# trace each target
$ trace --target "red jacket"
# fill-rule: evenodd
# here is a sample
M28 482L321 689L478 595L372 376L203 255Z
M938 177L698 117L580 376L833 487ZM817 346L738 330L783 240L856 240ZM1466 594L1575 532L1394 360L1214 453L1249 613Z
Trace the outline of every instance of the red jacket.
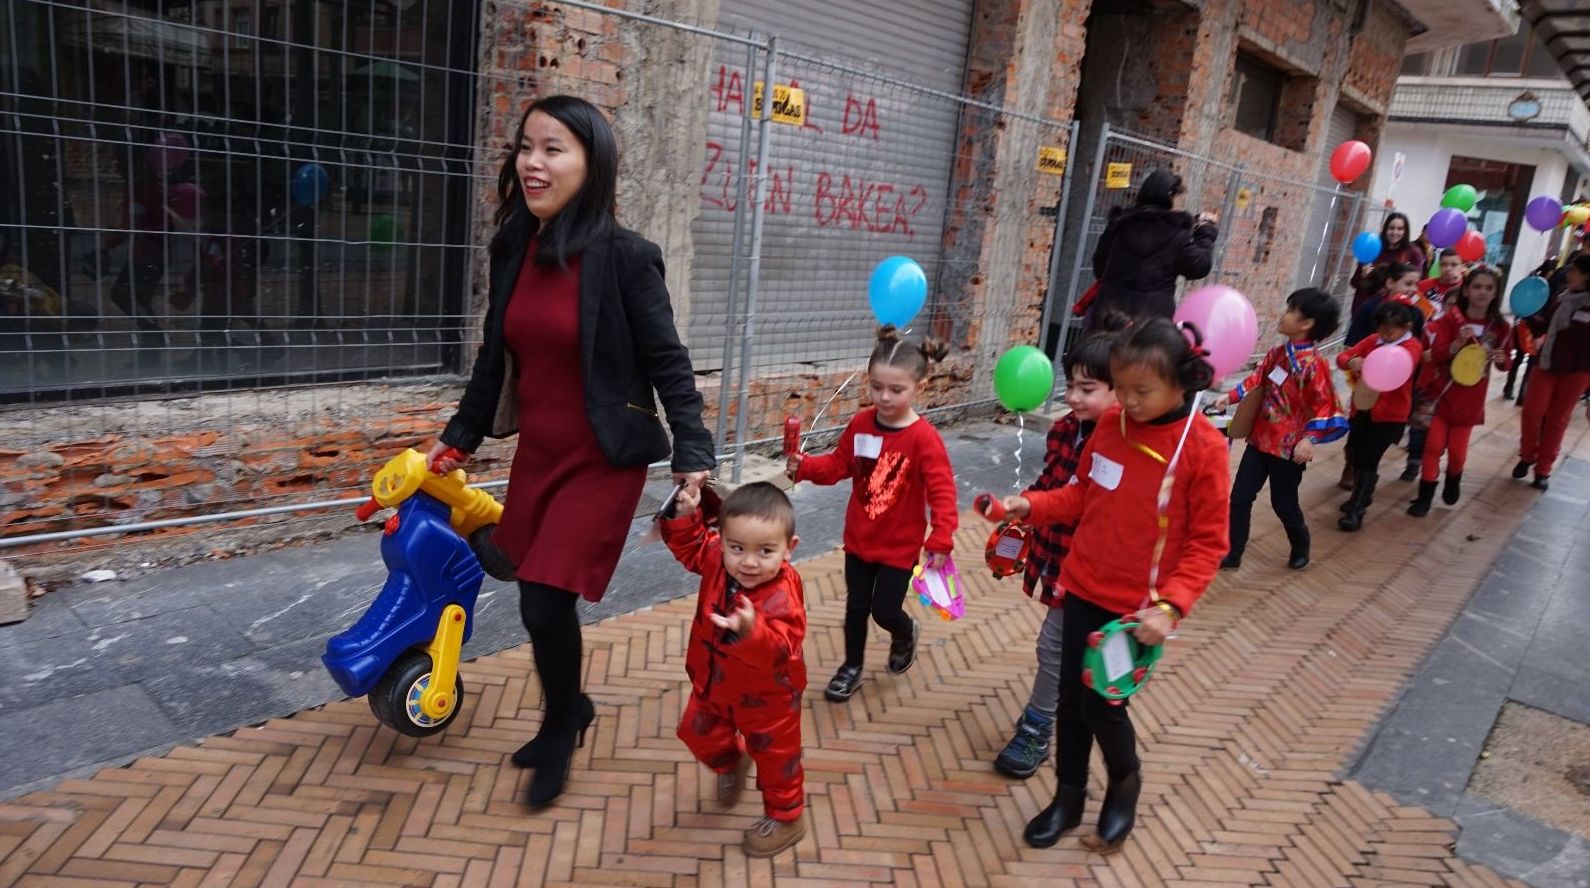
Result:
M1317 444L1331 443L1347 433L1347 421L1340 408L1329 366L1312 343L1287 342L1270 350L1258 367L1231 392L1232 401L1237 402L1254 393L1262 391L1264 400L1249 437L1250 443L1264 453L1288 460L1292 459L1295 446L1306 437Z
M796 478L828 486L850 477L853 482L843 535L845 550L865 561L906 570L914 568L922 551L949 553L953 548L953 535L958 525L957 492L950 461L940 436L930 423L921 418L904 429L888 429L877 424L875 407L861 410L844 430L833 453L802 458ZM924 542L930 508L932 532Z
M1371 412L1371 421L1385 423L1407 423L1412 411L1412 395L1415 379L1418 375L1423 348L1419 339L1410 335L1397 344L1408 351L1413 362L1414 371L1403 385L1394 390L1381 393ZM1365 358L1376 348L1382 344L1378 335L1372 335L1360 341L1355 345L1339 353L1336 360L1340 368L1346 370L1352 358ZM1353 415L1359 413L1358 409L1353 407Z
M728 577L723 564L720 535L707 529L698 512L686 517L662 522L662 535L670 550L686 569L702 577L686 655L686 669L696 696L734 706L748 696L764 700L769 696L798 695L806 686L807 679L802 647L807 629L803 586L798 571L786 561L774 579L746 591ZM727 615L734 610L739 595L750 597L758 616L750 633L742 638L715 627L708 618L709 614Z
M1450 373L1451 363L1457 352L1467 342L1461 334L1465 326L1477 327L1476 335L1487 348L1503 350L1504 357L1500 369L1504 372L1512 366L1512 347L1511 326L1504 321L1486 326L1485 321L1473 322L1454 307L1436 318L1428 330L1429 344L1426 363L1421 367L1419 384L1421 400L1436 400L1436 415L1450 425L1473 426L1483 424L1490 372L1488 364L1485 374L1477 384L1471 386L1453 385Z
M1062 489L1024 493L1031 506L1031 524L1076 524L1072 548L1062 565L1061 584L1066 592L1122 615L1147 604L1152 556L1159 534L1158 493L1168 467L1142 450L1146 448L1169 460L1176 450L1186 419L1149 425L1128 420L1118 406L1104 413L1082 454L1074 482ZM1202 415L1194 415L1178 464L1170 499L1166 542L1160 562L1159 595L1186 615L1216 575L1219 563L1228 550L1229 462L1227 439Z

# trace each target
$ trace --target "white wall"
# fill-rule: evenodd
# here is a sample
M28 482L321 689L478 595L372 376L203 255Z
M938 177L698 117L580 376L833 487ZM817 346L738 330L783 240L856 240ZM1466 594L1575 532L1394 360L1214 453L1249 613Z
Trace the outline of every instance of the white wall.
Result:
M1558 151L1539 141L1501 136L1481 136L1441 131L1438 127L1389 123L1381 136L1370 194L1377 207L1388 200L1408 216L1416 233L1439 207L1453 155L1535 166L1535 176L1529 197L1545 194L1559 198L1569 167L1568 160ZM1517 240L1512 267L1527 271L1542 263L1556 234L1538 232L1523 222ZM1406 155L1404 174L1394 187L1392 182L1393 160L1398 151Z

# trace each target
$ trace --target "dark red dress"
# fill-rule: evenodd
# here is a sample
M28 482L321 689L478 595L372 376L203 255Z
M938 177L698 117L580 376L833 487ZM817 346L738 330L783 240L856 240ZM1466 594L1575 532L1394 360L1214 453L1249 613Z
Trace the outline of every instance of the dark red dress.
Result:
M600 601L619 559L647 476L644 468L615 468L602 453L586 409L579 340L579 257L570 258L568 269L538 266L531 259L537 249L530 245L505 314L504 335L518 371L519 432L503 516L493 540L518 566L517 578L570 591L590 601Z

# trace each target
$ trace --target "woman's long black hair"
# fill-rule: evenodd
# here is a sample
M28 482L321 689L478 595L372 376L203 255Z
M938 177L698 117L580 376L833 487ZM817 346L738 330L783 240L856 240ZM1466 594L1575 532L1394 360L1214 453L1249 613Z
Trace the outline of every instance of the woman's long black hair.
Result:
M618 153L616 139L608 122L598 108L582 98L557 94L536 101L527 108L514 135L513 146L500 169L497 188L499 201L494 220L499 228L490 245L493 256L504 256L531 236L538 236L537 263L562 265L616 225L615 212ZM586 156L586 178L580 190L545 227L530 213L524 201L523 186L515 169L522 143L524 126L532 112L544 112L568 128L583 146Z
M1174 199L1186 190L1181 178L1169 170L1155 169L1148 176L1139 190L1136 201L1137 205L1155 206L1164 209L1173 209Z
M1387 216L1382 226L1381 237L1383 251L1399 250L1408 246L1413 243L1415 237L1412 233L1410 221L1404 213L1394 212ZM1392 244L1388 233L1391 222L1399 219L1403 222L1404 230L1404 236L1400 243Z

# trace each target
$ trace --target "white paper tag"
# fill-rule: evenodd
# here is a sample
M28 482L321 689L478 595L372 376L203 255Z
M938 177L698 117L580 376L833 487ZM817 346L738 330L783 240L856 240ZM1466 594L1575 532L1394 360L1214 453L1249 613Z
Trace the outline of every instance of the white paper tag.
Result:
M1023 542L1021 538L1012 536L1002 536L995 546L995 556L1006 559L1014 559L1020 555Z
M1573 313L1570 320L1574 323L1590 323L1590 310L1581 310Z
M1112 635L1104 641L1101 649L1107 681L1112 682L1133 671L1134 665L1126 632L1119 632Z
M880 436L868 434L857 434L853 441L853 450L855 458L876 459L881 455L884 439Z
M1123 465L1095 452L1093 456L1090 477L1097 484L1107 490L1113 491L1120 485L1123 475L1124 469Z
M1284 384L1289 377L1289 373L1284 368L1277 366L1268 375L1269 381L1278 386Z

